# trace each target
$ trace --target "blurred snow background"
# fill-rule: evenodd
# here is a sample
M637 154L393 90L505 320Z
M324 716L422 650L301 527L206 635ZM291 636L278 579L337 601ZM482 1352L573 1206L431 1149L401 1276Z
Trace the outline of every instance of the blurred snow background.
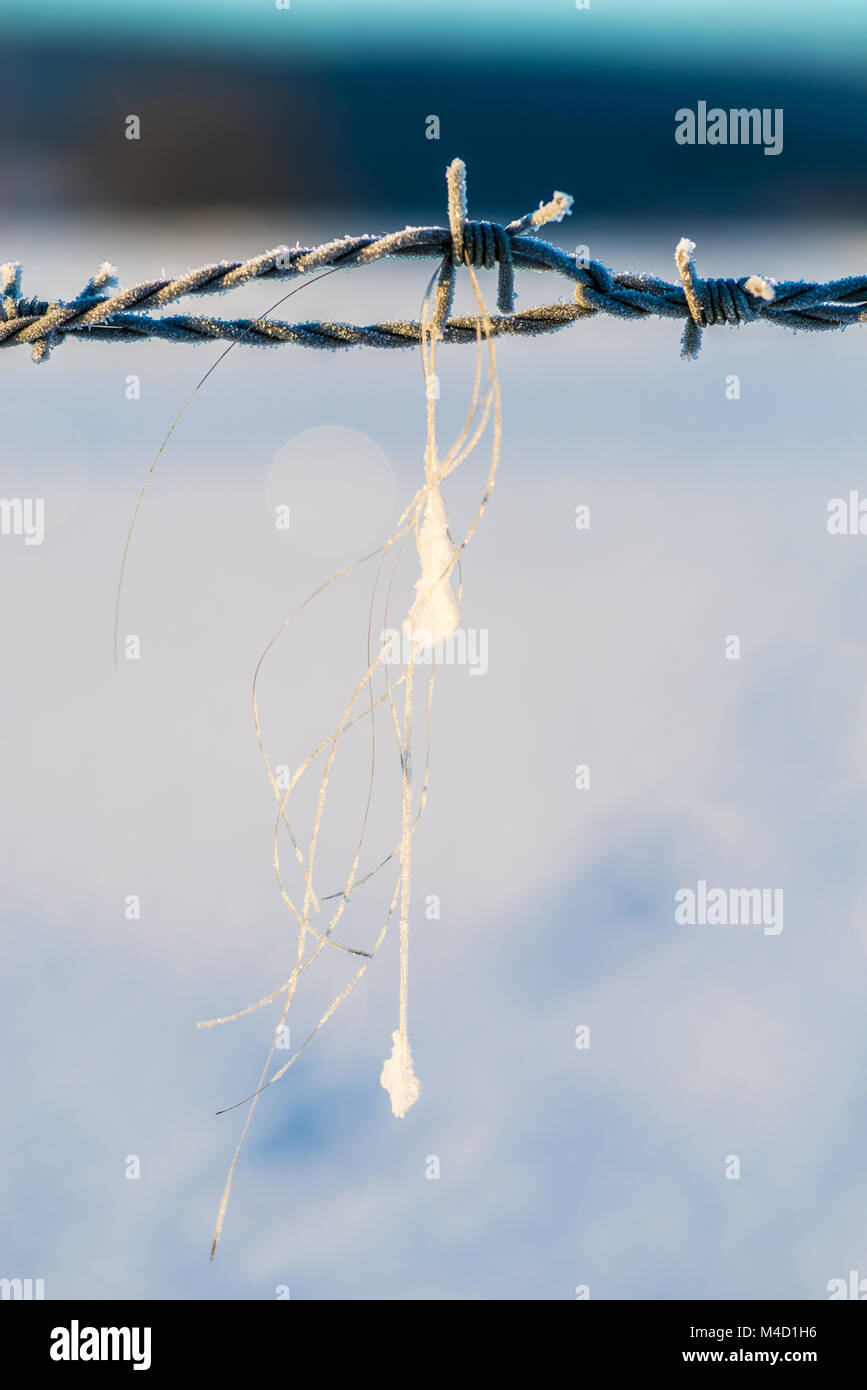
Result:
M858 333L795 336L765 325L708 332L699 364L680 363L676 324L623 325L601 318L549 338L499 344L505 438L497 487L464 563L464 624L489 630L488 674L444 667L435 693L431 799L417 835L409 1021L423 1098L403 1123L393 1119L377 1078L396 1022L396 937L286 1079L264 1097L242 1161L217 1262L205 1258L215 1206L242 1115L212 1116L253 1086L276 1018L272 1011L205 1033L193 1023L258 999L288 974L294 940L270 870L272 799L256 750L248 697L253 667L268 638L308 591L361 548L334 559L332 530L379 509L383 537L422 476L424 386L416 353L234 351L201 391L160 461L131 549L120 632L140 635L143 659L111 668L111 616L121 547L139 484L173 415L219 349L65 344L38 370L23 351L5 354L4 494L16 495L22 459L47 502L44 545L3 539L3 767L4 1269L46 1278L48 1296L269 1297L283 1283L298 1297L569 1298L579 1283L604 1297L822 1296L828 1279L862 1265L865 879L861 846L867 789L863 538L828 536L826 502L864 484L859 402L866 344ZM263 715L272 760L297 765L363 671L369 573L328 596L265 673ZM395 504L337 457L331 506L278 533L267 503L269 469L287 440L323 425L372 439L392 466ZM836 276L864 263L863 235L804 236L781 245L753 224L728 233L691 227L707 270ZM44 293L71 292L111 246L127 282L159 270L158 229L78 226L61 268L44 233L12 228ZM713 885L784 887L785 931L675 925L674 891L704 878ZM388 299L414 312L427 270L389 264L312 286L286 308L370 321ZM648 225L629 234L592 226L584 237L607 262L664 272L676 235ZM458 423L470 388L472 349L442 353L440 414L446 434ZM327 802L336 830L352 843L366 788L362 755L356 781ZM456 519L472 512L488 460L475 455L446 489ZM214 225L213 244L240 255L274 241L269 226ZM346 914L355 940L370 940L379 924L361 889ZM523 278L522 303L558 293L554 280ZM300 988L294 1034L319 1016ZM371 853L390 848L386 805ZM723 659L727 634L741 636L741 661ZM141 921L124 920L128 893L141 895ZM591 506L591 530L575 530L576 504ZM741 1181L723 1178L728 1154L742 1158ZM592 789L575 790L575 767L587 763ZM441 919L424 918L427 894L440 895ZM141 377L141 400L125 399L129 373ZM141 1181L123 1175L130 1154L141 1156ZM174 264L196 260L179 233ZM591 1028L590 1050L575 1050L580 1024ZM441 1179L425 1178L427 1156L439 1156ZM740 400L724 394L731 373L740 376Z

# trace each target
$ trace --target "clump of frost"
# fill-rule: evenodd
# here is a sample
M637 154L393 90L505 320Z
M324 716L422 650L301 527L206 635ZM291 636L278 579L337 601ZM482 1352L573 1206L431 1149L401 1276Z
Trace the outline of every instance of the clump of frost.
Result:
M393 1114L399 1117L403 1117L419 1097L421 1085L414 1073L411 1052L408 1040L402 1042L400 1032L396 1030L392 1033L393 1047L392 1052L383 1065L380 1080L382 1086L390 1095Z
M460 614L457 601L451 588L449 574L444 574L454 558L457 549L448 534L448 522L444 501L438 488L433 488L428 494L418 537L418 548L421 565L421 574L416 584L417 595L422 601L416 613L414 638L425 646L438 644L460 627Z

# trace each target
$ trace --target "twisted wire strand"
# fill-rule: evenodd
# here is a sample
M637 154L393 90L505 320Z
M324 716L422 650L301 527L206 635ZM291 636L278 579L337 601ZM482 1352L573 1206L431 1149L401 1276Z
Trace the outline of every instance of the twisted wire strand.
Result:
M115 269L105 261L73 301L48 301L21 297L21 265L13 261L0 266L0 348L29 344L35 362L45 361L54 346L67 337L89 341L159 340L189 343L218 340L266 347L284 343L320 349L359 346L406 349L422 341L420 322L403 320L364 325L321 320L291 324L265 318L224 320L207 315L153 315L187 295L223 294L256 280L290 280L316 271L362 266L384 258L441 259L431 320L445 342L475 342L479 325L477 316L451 316L457 267L498 268L498 314L489 320L493 335L534 335L558 330L580 318L604 313L627 319L657 317L685 319L681 353L688 360L698 356L703 328L763 320L796 330L827 331L867 320L867 275L826 282L778 281L762 276L700 279L695 268L693 242L681 238L674 256L681 282L674 284L644 273L611 271L601 261L584 259L538 237L536 230L571 213L572 197L559 192L546 204L506 225L467 219L466 167L456 158L447 170L449 227L408 227L394 233L342 237L315 247L276 248L244 261L220 261L169 279L150 280L126 289L117 289ZM514 273L518 269L557 274L574 283L573 302L556 302L516 311Z

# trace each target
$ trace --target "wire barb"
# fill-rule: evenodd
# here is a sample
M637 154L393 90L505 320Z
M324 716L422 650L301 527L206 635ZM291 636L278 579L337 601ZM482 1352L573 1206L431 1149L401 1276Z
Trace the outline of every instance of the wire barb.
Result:
M488 319L491 334L531 335L555 331L578 319L601 312L627 319L662 317L685 320L681 356L693 360L699 352L703 328L763 320L796 330L829 331L867 320L867 276L855 276L822 284L802 281L777 282L761 275L702 280L695 271L693 242L682 237L674 253L680 282L673 284L646 274L610 271L602 262L568 252L536 235L540 227L569 215L573 199L556 191L551 200L505 226L493 222L467 220L466 166L457 158L447 167L448 227L412 227L382 235L346 236L313 248L276 248L244 261L219 261L172 279L151 280L126 289L117 289L114 268L106 261L73 301L47 301L21 298L21 266L12 261L0 266L0 348L28 343L35 361L45 361L53 347L67 337L89 341L141 341L147 339L189 343L219 340L263 347L286 343L329 350L360 345L384 348L410 348L422 342L422 324L412 320L359 325L324 320L291 324L265 318L225 320L206 315L161 315L154 313L187 296L223 294L252 281L292 279L316 271L366 265L387 257L440 260L432 313L425 330L446 342L475 342L481 325L477 316L451 317L457 267L498 270L498 316ZM515 270L560 274L575 285L572 304L560 301L523 310L515 310Z

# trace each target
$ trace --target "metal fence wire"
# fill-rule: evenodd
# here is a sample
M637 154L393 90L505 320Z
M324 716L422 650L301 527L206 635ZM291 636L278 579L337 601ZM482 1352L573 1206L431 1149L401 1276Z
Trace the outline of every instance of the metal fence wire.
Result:
M358 346L404 348L419 344L423 331L436 331L443 342L476 342L483 320L478 316L451 316L456 271L463 263L476 268L498 268L498 313L483 321L490 335L547 333L601 312L632 320L652 316L685 320L681 356L696 359L704 327L764 320L796 330L820 331L843 328L867 320L867 276L853 276L829 282L777 281L765 276L702 279L696 274L693 243L683 237L674 252L680 283L671 283L640 272L613 272L601 262L555 246L536 235L537 229L570 214L573 199L557 191L550 202L506 225L467 219L466 166L456 158L447 169L449 227L409 227L397 232L344 237L313 248L277 248L247 260L214 262L173 279L152 280L118 290L115 269L106 261L73 301L21 297L21 264L11 261L0 266L0 347L30 344L34 362L44 361L54 346L67 337L88 341L138 341L152 339L188 343L218 340L264 347L287 343L323 349ZM154 312L190 295L224 294L251 281L290 281L309 274L369 264L384 257L440 260L433 314L425 330L419 321L403 320L364 325L327 321L288 323L270 319L221 319L206 315L158 315ZM557 273L574 284L573 299L522 309L515 306L514 270Z

